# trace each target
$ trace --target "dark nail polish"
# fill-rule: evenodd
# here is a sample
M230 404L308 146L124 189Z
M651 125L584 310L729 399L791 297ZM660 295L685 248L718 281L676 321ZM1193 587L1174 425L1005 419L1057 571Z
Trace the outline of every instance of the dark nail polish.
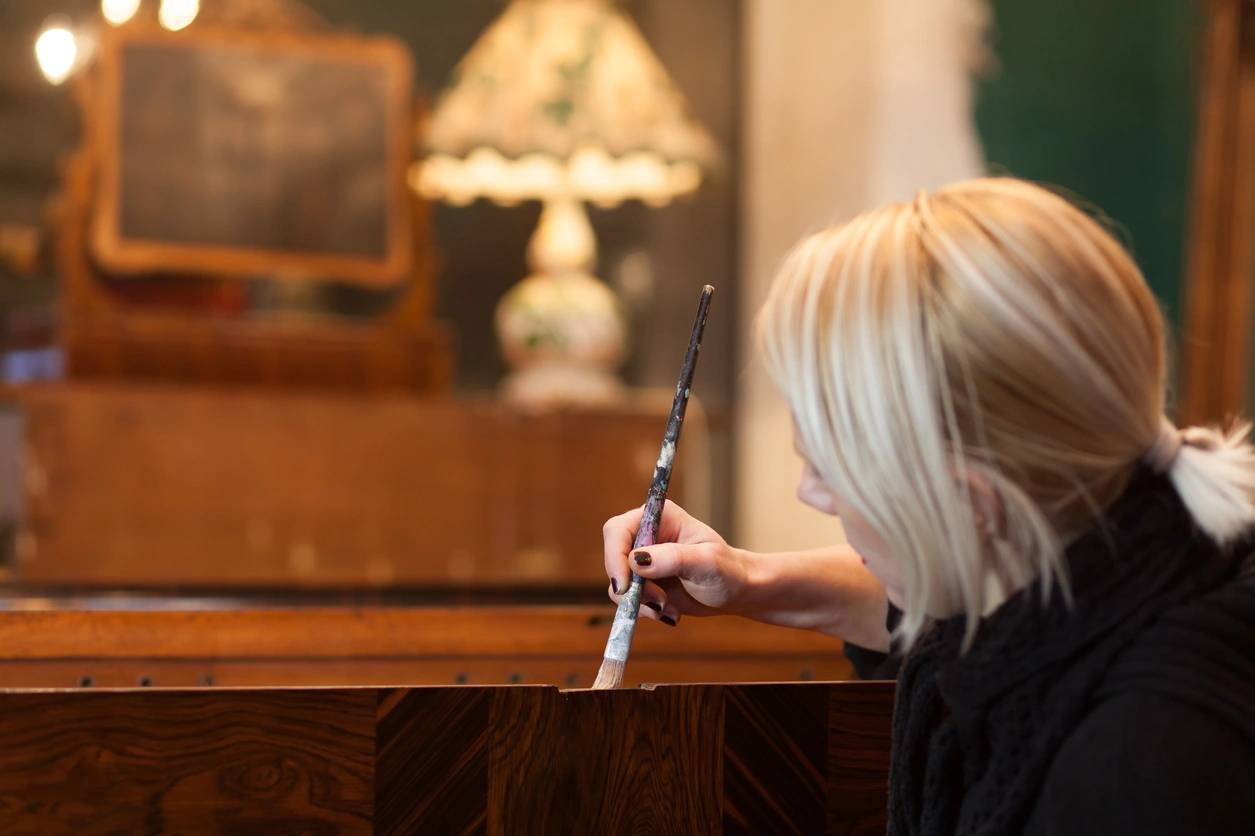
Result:
M610 582L611 588L613 594L618 594L619 592L616 578L611 578Z
M666 615L662 615L660 618L661 621L669 626L673 627L677 626L677 621L673 617Z
M652 563L652 559L648 552L641 551L633 552L633 558L638 566L650 566Z
M658 602L652 601L645 601L643 604L653 610L654 612L661 613L662 607Z

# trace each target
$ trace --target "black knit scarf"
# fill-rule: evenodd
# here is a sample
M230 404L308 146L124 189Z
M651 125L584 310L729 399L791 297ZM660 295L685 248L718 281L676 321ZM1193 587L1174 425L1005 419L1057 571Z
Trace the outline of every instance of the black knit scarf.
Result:
M1022 590L983 621L970 651L959 655L964 626L962 616L935 624L905 659L899 677L891 771L890 834L1004 834L1020 832L1032 811L1049 766L1062 743L1107 687L1112 664L1161 613L1220 586L1237 572L1232 550L1224 554L1196 529L1169 481L1140 468L1123 495L1104 515L1104 521L1075 541L1065 553L1076 605L1070 610L1057 593L1044 606L1037 586Z

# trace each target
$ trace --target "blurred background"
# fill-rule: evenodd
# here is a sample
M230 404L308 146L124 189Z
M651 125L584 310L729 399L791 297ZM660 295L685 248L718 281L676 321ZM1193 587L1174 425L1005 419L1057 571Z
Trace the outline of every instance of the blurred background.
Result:
M840 525L797 504L788 414L757 363L752 321L778 260L799 237L881 203L988 172L1053 183L1108 217L1143 268L1171 323L1180 418L1206 419L1246 411L1250 301L1250 11L1240 0L1063 0L1047 4L1016 0L404 0L7 0L0 8L0 318L4 381L0 442L0 563L9 611L244 614L319 607L320 618L380 618L323 667L263 664L276 631L308 632L308 625L265 628L226 651L188 620L144 623L188 635L182 669L145 643L121 650L112 632L72 662L0 660L0 674L39 683L366 681L375 678L586 682L606 631L600 523L643 500L701 285L717 288L671 495L743 547L775 551L840 541ZM844 676L831 642L719 620L642 639L654 679ZM550 624L506 638L488 623Z

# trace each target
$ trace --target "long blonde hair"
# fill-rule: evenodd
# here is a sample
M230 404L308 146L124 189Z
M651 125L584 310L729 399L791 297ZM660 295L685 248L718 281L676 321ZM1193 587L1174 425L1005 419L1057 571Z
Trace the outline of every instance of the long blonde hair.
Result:
M1040 577L1044 595L1057 585L1068 594L1061 548L1123 490L1134 463L1174 428L1164 429L1165 353L1162 315L1139 270L1124 249L1093 219L1056 194L1021 180L994 178L962 182L905 204L887 205L803 240L783 262L758 322L767 364L793 411L802 449L821 477L879 533L902 572L904 604L898 635L910 645L930 614L966 612L969 638L1002 589L1016 589ZM1228 432L1190 429L1182 449L1164 465L1199 528L1223 543L1255 524L1255 457L1243 426ZM989 497L998 519L990 521Z

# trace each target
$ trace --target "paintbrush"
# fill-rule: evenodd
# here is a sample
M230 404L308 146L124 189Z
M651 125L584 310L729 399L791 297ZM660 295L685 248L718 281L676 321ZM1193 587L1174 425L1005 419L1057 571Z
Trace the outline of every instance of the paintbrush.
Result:
M654 544L669 485L675 455L688 401L710 303L714 288L706 284L702 290L696 317L676 388L674 400L666 425L660 452L646 500L639 528L632 546L633 550ZM617 688L621 684L641 604L644 580L633 571L629 586L620 599L613 621L602 664L591 688L596 689Z

